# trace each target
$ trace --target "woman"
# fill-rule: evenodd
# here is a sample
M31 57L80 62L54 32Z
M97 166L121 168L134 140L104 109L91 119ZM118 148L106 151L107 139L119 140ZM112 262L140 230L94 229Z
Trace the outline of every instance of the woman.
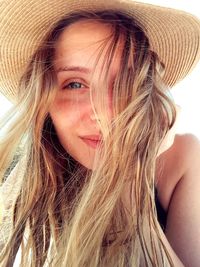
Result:
M199 214L200 207L198 198L199 170L199 142L192 135L174 136L173 127L176 117L175 105L168 95L168 88L185 77L199 59L199 50L200 22L192 16L185 13L149 5L126 1L115 1L109 4L103 1L64 1L60 0L55 3L47 1L21 1L2 4L2 64L1 73L2 91L17 104L3 125L8 133L1 142L1 155L0 166L3 179L2 194L4 205L3 233L5 237L0 260L2 266L13 266L17 254L21 253L21 266L193 266L197 266L199 259L198 251L200 247L197 226L200 221ZM20 146L20 159L7 179L4 174ZM191 256L185 253L195 244L196 248ZM194 208L190 211L184 207L194 203ZM177 37L174 44L171 40L173 33ZM165 215L167 219L159 223L158 219L163 219ZM182 28L178 23L185 20ZM171 20L167 19L171 13ZM181 49L176 50L181 44Z

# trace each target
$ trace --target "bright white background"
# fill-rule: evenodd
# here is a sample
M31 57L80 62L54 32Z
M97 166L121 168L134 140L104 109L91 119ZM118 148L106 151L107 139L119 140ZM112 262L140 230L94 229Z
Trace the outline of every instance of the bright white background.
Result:
M200 85L199 87L200 79L200 62L192 73L182 81L177 84L171 91L173 97L175 101L181 108L181 110L179 118L179 122L177 126L177 133L184 133L189 132L195 134L200 140L200 121L198 117L200 113ZM153 4L175 8L182 9L189 12L194 14L200 18L200 9L199 4L197 0L170 0L166 1L162 0L138 0L138 2L145 2ZM6 110L8 110L11 105L4 97L0 95L0 118Z

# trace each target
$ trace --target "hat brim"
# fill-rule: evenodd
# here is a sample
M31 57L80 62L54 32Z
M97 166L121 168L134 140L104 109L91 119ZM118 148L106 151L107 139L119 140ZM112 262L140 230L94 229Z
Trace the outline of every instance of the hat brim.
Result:
M200 21L194 16L183 11L133 1L129 0L125 1L115 0L110 1L104 0L36 0L32 1L28 0L9 0L11 1L1 1L0 13L0 89L3 94L12 101L15 101L18 83L21 76L24 72L29 61L41 42L45 35L60 18L74 11L78 11L85 10L89 11L110 10L118 10L127 14L138 21L149 39L151 49L157 53L160 59L164 64L166 69L164 77L164 82L171 87L184 78L194 67L200 58Z

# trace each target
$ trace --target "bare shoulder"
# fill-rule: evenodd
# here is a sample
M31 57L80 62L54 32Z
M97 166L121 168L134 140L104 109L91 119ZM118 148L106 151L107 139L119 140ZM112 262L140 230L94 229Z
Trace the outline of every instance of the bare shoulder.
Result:
M183 135L177 135L175 138L174 144L174 148L173 148L175 156L177 156L181 162L182 166L182 174L180 178L184 176L188 170L188 169L193 168L195 164L199 164L200 167L200 141L195 135L191 134L185 134Z
M200 142L198 138L190 133L186 135L180 136L176 139L177 158L179 157L183 165L181 177L174 178L175 184L170 199L170 203L168 208L167 223L165 233L171 245L185 266L190 266L194 267L199 266L200 258L200 227L199 229L200 221L200 197L199 199L200 191Z
M195 135L191 134L176 134L173 145L167 150L159 156L157 160L156 173L156 182L160 201L163 207L167 210L174 189L180 180L186 173L189 169L194 167L194 165L200 165L200 141Z
M199 156L200 156L200 141L195 135L191 134L184 134L186 135L182 135L178 136L177 145L178 150L179 148L179 153L181 153L184 160L184 162L186 165L186 167L190 167L194 162L197 158L198 161L200 159L196 157Z
M200 141L195 135L191 134L184 134L182 135L176 135L175 138L174 143L173 145L175 149L178 149L179 153L183 155L184 157L189 159L193 154L193 153L198 151L199 149L200 151ZM184 154L185 152L189 152L189 154Z

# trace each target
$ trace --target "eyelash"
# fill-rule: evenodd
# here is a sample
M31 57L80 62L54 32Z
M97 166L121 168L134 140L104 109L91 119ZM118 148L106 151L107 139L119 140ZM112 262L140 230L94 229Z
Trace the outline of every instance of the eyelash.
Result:
M83 83L81 81L75 80L69 80L71 81L67 81L62 88L64 90L71 90L71 91L79 89L79 90L88 89L88 86L87 86ZM67 87L71 84L73 84L76 83L81 84L81 87L83 84L83 87L77 88L69 88ZM113 80L111 87L112 89L114 86L114 82Z
M75 90L80 89L78 90L88 88L86 85L81 82L77 80L71 80L71 81L66 83L63 87L63 89L68 90ZM74 83L79 84L82 86L79 88L69 88L69 85L74 84L76 84Z

